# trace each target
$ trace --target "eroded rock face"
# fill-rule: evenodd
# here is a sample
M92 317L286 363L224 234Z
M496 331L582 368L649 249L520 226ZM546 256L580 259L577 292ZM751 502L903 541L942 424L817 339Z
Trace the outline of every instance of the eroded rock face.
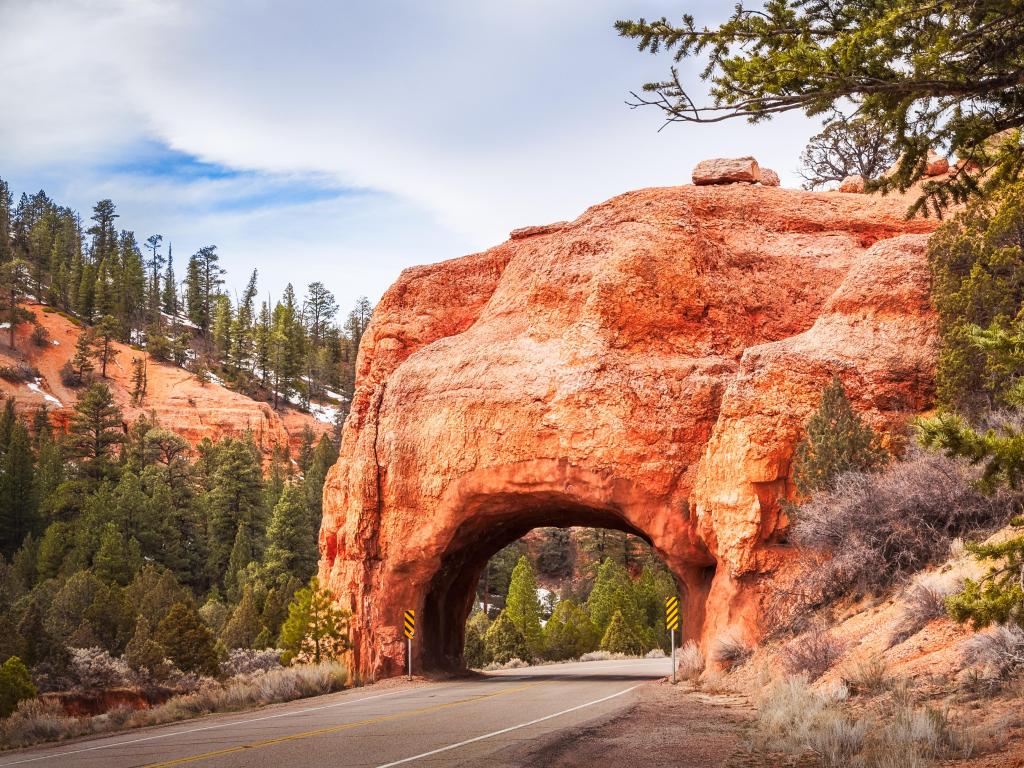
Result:
M404 657L401 611L417 610L419 633L413 652L417 667L455 667L461 663L462 631L479 574L491 554L538 525L596 525L630 530L648 538L685 587L684 633L707 644L727 631L752 640L758 635L768 575L786 566L785 519L778 503L790 493L790 462L800 430L832 375L840 375L858 409L878 428L903 419L931 404L936 326L928 301L928 272L923 249L932 220L904 221L907 200L739 185L638 190L596 206L571 223L519 231L516 238L483 253L406 271L379 303L359 354L357 391L345 429L340 460L327 479L320 578L353 613L354 663L367 678L401 673Z

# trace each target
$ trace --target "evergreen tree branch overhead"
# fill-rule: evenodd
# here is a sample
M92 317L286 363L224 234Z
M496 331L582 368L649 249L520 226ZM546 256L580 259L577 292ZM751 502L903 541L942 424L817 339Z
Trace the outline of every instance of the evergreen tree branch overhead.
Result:
M756 123L793 110L833 119L850 110L892 139L901 159L894 174L871 183L881 191L905 190L924 175L929 148L956 156L963 161L947 180L924 182L922 194L909 213L932 211L940 215L947 207L1018 176L1024 165L1024 153L1018 133L1024 122L1024 4L1018 0L890 0L769 0L755 10L738 3L729 19L717 27L699 26L694 16L686 13L678 24L662 19L619 20L615 25L620 35L636 40L640 51L671 53L674 62L667 80L647 83L629 102L632 107L653 106L662 110L667 123L714 123L741 117ZM707 103L701 103L685 83L678 64L689 59L705 60L698 76L709 84ZM968 172L967 161L977 166L980 173Z

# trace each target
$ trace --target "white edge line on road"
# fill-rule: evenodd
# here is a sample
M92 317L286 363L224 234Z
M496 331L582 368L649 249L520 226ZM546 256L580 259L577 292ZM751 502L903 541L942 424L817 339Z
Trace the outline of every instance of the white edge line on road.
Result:
M67 756L123 746L227 727L304 714L311 712L338 707L410 692L407 688L402 690L368 696L357 699L346 698L339 702L269 715L220 723L121 741L25 758L9 762L0 763L0 767L23 764Z
M459 742L406 758L377 766L377 768L389 768L418 760L465 746L477 742L536 724L582 709L599 704L627 693L638 688L642 684L637 684L619 692L536 719Z

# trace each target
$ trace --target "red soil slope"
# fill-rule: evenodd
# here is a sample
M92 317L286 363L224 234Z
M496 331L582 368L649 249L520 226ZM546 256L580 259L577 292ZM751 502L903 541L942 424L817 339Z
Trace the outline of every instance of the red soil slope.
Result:
M132 358L145 356L146 352L115 342L117 355L108 367L106 383L124 412L125 423L130 424L142 413L156 417L162 425L180 434L194 444L207 437L214 441L224 436L240 436L251 430L260 449L269 454L276 445L290 443L293 455L299 446L303 429L308 426L318 435L329 431L330 426L290 406L276 412L269 404L257 401L212 382L202 383L191 372L149 359L147 395L138 407L131 403L131 380ZM16 398L17 411L32 411L45 401L51 409L58 424L65 423L81 391L64 386L59 373L61 368L73 355L81 327L49 307L34 304L26 306L49 333L50 343L42 348L31 342L31 323L17 328L15 350L9 349L6 329L0 332L0 367L27 363L39 370L40 378L37 383L15 383L0 379L0 393Z

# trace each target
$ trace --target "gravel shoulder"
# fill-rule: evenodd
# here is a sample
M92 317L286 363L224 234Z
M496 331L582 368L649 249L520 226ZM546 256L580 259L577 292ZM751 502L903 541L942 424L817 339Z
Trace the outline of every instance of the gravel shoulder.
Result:
M749 703L743 696L709 694L663 683L651 683L640 688L633 703L625 709L530 745L519 764L543 768L607 765L617 768L707 768L743 766L743 738L754 713Z

